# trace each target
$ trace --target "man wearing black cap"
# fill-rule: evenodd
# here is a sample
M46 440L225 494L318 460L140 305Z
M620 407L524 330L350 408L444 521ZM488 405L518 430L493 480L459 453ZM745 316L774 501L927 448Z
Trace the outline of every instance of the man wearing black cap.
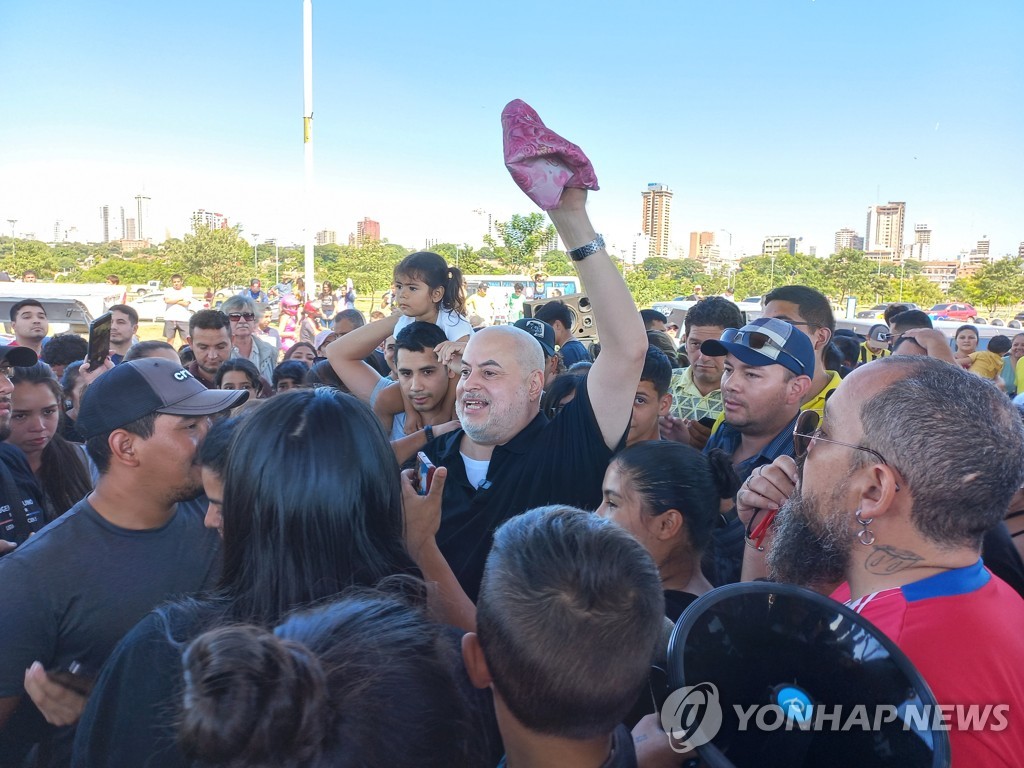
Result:
M37 363L37 354L28 347L0 346L0 556L5 555L43 526L44 514L39 501L42 495L24 454L16 447L3 442L9 436L12 410L11 396L14 388L10 378L11 367L27 367Z
M556 353L555 346L555 332L552 326L545 322L534 318L516 320L514 326L523 330L535 337L543 350L545 362L544 377L544 383L545 389L549 386L552 379L558 375L560 360Z
M50 672L78 665L86 677L94 677L120 638L154 606L172 597L193 593L213 585L219 569L219 536L203 526L204 509L194 499L202 489L196 454L208 428L209 416L244 402L247 391L208 390L180 365L159 357L126 362L100 376L84 393L77 423L100 474L94 492L0 561L0 581L5 589L0 616L0 754L18 757L38 741L42 765L68 764L72 729L46 727L39 712L54 726L75 724L84 706L86 697L55 681Z

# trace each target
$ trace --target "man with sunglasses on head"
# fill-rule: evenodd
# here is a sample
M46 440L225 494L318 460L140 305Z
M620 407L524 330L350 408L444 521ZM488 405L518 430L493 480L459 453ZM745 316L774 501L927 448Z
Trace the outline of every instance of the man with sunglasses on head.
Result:
M793 454L792 433L802 404L810 387L815 364L815 354L809 337L788 322L772 318L759 318L739 329L726 329L720 340L706 340L701 346L701 355L725 357L721 388L725 420L709 439L703 451L721 450L732 457L732 464L740 480L745 480L754 470L771 463L779 456ZM714 530L711 551L713 562L705 565L706 576L717 586L739 581L743 554L744 529L732 508L723 517L723 524Z
M810 586L851 607L888 635L908 656L946 710L1001 705L1009 722L1000 727L999 718L969 729L953 716L950 737L953 765L1017 766L1024 751L1024 731L1017 724L1024 702L1024 602L989 566L989 552L981 559L983 537L1000 523L1014 493L1024 482L1024 431L1020 416L1000 391L959 367L922 355L894 355L851 372L829 402L822 422L813 413L803 414L794 434L799 464L784 457L750 477L738 493L738 515L749 522L773 517L760 542L749 542L743 577L754 576L759 559L771 579Z
M823 358L835 332L835 319L828 297L816 290L802 285L788 285L775 288L765 296L763 316L786 321L804 333L812 341L815 363L811 385L805 396L803 408L817 411L819 415L823 412L825 403L839 385L842 376L836 371L828 370Z

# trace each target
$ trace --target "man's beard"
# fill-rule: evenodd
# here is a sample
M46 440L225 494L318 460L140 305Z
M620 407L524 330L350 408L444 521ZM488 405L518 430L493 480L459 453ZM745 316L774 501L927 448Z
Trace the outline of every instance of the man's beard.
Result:
M850 561L853 537L848 524L849 514L838 510L838 500L847 485L843 483L832 495L828 502L829 511L822 517L818 513L816 500L804 497L798 488L776 516L774 535L766 557L769 578L777 582L791 583L810 588L829 588L845 580Z

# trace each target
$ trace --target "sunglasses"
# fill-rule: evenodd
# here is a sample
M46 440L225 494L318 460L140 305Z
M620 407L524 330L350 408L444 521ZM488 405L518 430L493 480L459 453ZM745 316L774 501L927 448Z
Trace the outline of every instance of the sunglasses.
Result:
M244 313L229 313L228 317L232 321L237 322L242 320L249 321L253 321L255 318L255 313L246 312Z
M726 328L719 341L727 343L736 343L757 351L773 360L777 361L781 355L785 355L797 363L801 371L805 371L805 367L802 361L784 349L777 341L767 334L755 331L745 331L733 328Z
M793 435L795 457L799 460L803 460L809 453L812 443L817 441L830 443L847 447L853 449L868 452L874 456L883 464L895 470L896 468L887 461L883 455L873 449L863 446L824 438L819 435L821 431L819 427L821 419L817 411L808 410L800 413L795 426ZM895 487L899 491L899 484Z

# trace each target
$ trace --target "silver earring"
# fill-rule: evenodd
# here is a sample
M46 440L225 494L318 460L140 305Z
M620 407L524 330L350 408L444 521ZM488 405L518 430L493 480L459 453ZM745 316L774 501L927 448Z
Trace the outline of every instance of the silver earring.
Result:
M858 508L855 513L855 518L858 524L862 526L862 530L857 533L857 538L863 545L868 546L872 545L875 541L875 534L868 527L873 521L873 519L866 519L862 518L860 509Z

